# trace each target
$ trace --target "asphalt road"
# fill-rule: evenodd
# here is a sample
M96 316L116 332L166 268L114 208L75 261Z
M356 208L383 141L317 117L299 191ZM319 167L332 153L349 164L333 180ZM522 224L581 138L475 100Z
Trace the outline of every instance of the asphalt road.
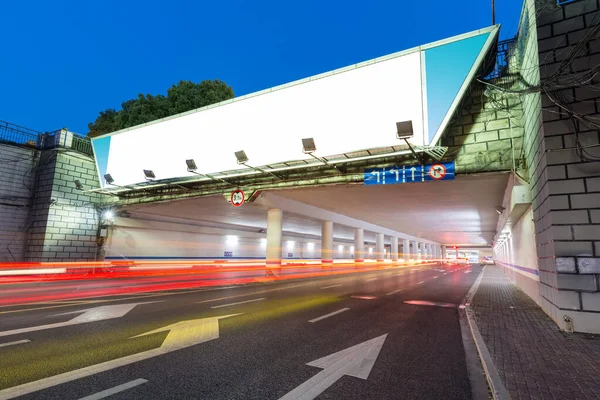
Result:
M352 399L470 399L471 393L457 308L476 279L481 268L457 266L422 266L389 268L353 274L223 288L189 289L22 306L0 307L0 399L11 398L24 393L23 399L124 399L278 399L290 394L285 398ZM406 300L445 303L443 307L436 305L406 304Z

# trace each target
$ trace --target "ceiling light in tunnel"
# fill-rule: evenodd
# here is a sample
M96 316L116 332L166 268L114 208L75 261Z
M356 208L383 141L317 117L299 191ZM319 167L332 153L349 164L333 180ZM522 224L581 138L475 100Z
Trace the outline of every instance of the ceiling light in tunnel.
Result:
M372 254L373 250L373 248L369 247L368 252L370 253L368 254Z
M311 252L314 248L314 243L312 242L308 242L307 245L308 250L311 250Z
M344 247L343 245L338 245L338 251L341 252L343 251Z
M226 243L230 245L237 244L238 242L238 236L234 235L226 235Z
M266 247L267 243L267 239L265 238L261 238L260 241L260 243L262 247Z
M354 246L350 246L350 249L353 253L355 248L354 247Z
M288 242L287 240L287 249L289 250L293 250L295 245L295 241L293 241L289 240Z

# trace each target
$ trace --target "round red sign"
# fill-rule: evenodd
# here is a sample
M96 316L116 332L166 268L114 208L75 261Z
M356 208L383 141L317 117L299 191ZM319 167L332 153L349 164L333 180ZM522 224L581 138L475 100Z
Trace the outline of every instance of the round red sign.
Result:
M237 207L241 206L244 202L245 200L245 196L243 191L238 189L238 190L233 191L231 197L231 202L233 206Z
M446 169L444 165L442 164L433 164L429 169L428 173L431 178L435 180L439 180L443 179L446 174Z

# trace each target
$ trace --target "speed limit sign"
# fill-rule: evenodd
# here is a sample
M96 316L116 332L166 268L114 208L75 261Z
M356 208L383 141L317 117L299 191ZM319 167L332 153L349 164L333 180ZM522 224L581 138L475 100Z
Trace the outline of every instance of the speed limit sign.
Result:
M233 206L237 207L241 206L244 202L245 200L245 196L243 191L238 189L238 190L233 191L231 197L231 202Z

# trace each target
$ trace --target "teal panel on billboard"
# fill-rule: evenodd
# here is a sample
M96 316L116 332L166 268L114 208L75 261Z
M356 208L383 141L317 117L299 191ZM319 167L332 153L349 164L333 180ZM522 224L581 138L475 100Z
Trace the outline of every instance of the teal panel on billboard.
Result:
M104 187L104 176L107 172L107 168L110 146L111 140L111 136L107 136L96 139L93 139L92 142L96 160L101 186Z
M451 106L467 79L478 57L483 50L490 34L489 32L428 49L424 51L427 103L428 138L429 142L433 140L445 117L451 110Z

